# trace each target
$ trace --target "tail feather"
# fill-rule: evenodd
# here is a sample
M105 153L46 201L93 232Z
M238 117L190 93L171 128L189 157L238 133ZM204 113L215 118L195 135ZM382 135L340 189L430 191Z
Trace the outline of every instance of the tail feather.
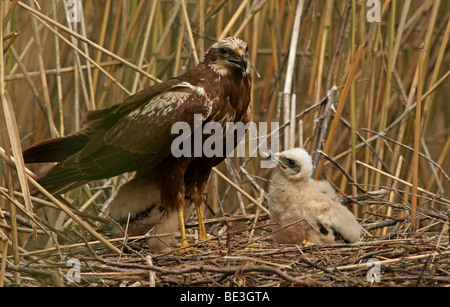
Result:
M85 175L75 168L66 169L62 167L61 163L57 163L46 175L38 179L38 183L43 187L49 192L53 194L60 194L65 192L78 186L80 186L88 182Z
M68 182L63 180L57 181L52 180L48 181L44 178L42 179L44 180L40 180L37 182L49 192L52 194L61 194L65 193L70 190L74 189L85 184L89 182L89 180L82 180L74 182Z
M88 136L83 134L75 134L65 137L55 138L43 141L27 149L23 153L25 163L32 163L55 162L60 162L82 149L88 140Z

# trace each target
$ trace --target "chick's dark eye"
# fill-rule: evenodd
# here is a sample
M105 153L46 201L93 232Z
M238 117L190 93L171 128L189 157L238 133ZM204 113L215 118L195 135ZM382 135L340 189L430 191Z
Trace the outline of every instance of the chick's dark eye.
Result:
M296 162L292 159L284 157L281 159L285 165L291 168L295 166L296 166Z

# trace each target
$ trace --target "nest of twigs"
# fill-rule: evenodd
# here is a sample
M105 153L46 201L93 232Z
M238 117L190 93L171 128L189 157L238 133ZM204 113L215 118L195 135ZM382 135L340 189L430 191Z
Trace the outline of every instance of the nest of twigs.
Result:
M30 1L1 1L3 59L0 63L2 98L0 111L0 286L246 286L446 286L450 285L449 254L449 121L449 1L371 1L381 5L379 12L368 1L286 0L151 1ZM272 227L266 212L256 205L267 207L263 192L269 188L270 169L260 168L260 158L238 157L225 160L211 176L208 186L210 208L207 223L211 241L195 244L196 219L188 225L192 249L157 254L148 251L146 236L111 239L104 230L110 221L103 212L121 177L110 178L93 189L93 183L59 198L40 190L45 199L30 197L29 190L38 187L34 179L45 173L46 167L27 165L20 158L23 149L47 138L66 135L79 129L86 112L112 106L151 84L180 75L194 66L215 41L226 36L240 37L250 44L253 80L252 99L254 123L278 123L280 128L257 131L259 140L265 140L273 152L271 135L277 135L284 149L299 145L312 153L316 173L329 179L341 195L355 195L345 201L366 230L360 243L339 245L283 246L273 244L270 234ZM388 195L373 197L372 191L388 188Z
M16 271L20 273L22 286L62 286L85 287L99 286L148 287L172 286L183 287L211 286L222 287L272 287L307 286L312 287L357 286L427 286L440 287L450 285L449 235L444 215L434 214L433 220L443 225L440 232L429 225L410 235L408 219L400 220L389 219L373 223L369 221L363 223L366 232L360 243L324 245L277 245L272 242L270 218L264 213L257 216L253 214L210 219L205 222L212 236L210 240L196 243L195 236L196 223L189 223L191 248L174 250L164 254L150 252L147 247L146 236L123 238L110 241L123 252L119 255L114 254L98 241L89 241L80 234L80 243L60 246L22 254L29 261L21 266L7 265L6 284L14 285L13 276ZM390 232L383 237L376 237L370 234L377 228L388 224L395 225ZM423 212L424 222L427 215Z

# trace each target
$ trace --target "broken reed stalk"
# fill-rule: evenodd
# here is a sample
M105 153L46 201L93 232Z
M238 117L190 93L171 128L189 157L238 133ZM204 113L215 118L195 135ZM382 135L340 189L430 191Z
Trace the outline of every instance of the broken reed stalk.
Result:
M199 62L199 58L197 54L196 47L190 23L190 21L186 6L185 0L180 0L184 18L185 23L187 32L189 39L189 43L190 43L194 58L194 63L196 66Z
M437 78L444 59L445 52L448 47L448 43L450 34L450 16L449 16L443 39L441 44L436 62L434 66L433 72L430 79L429 86L436 83ZM424 107L423 114L424 120L422 134L424 134L428 126L429 113L434 95L434 91L433 94L427 97L424 103Z
M99 46L103 46L105 42L107 27L109 19L111 6L111 1L113 0L107 0L103 11L104 13L101 25L101 27L99 39ZM98 80L99 76L99 70L94 70L93 75L93 88L96 89L97 87ZM97 54L95 58L95 62L100 63L102 58L102 53L98 51L97 50Z
M331 23L332 9L334 5L334 0L327 0L325 4L325 10L322 34L322 38L320 46L320 53L318 63L318 69L317 82L315 92L316 93L315 97L315 101L319 101L322 94L322 84L324 69L324 63L325 57L326 45L328 41L328 34L330 29Z
M32 19L33 27L32 25L34 41L36 45L37 53L36 53L39 71L40 71L40 75L42 87L43 104L46 114L47 122L51 138L52 137L58 137L58 132L54 123L52 107L50 99L50 95L48 87L48 81L45 72L43 54L43 49L40 36L39 35L36 20ZM31 3L34 4L32 0Z
M356 133L357 129L356 112L356 81L354 78L351 83L350 96L350 118L351 126L350 135L351 157L351 169L352 177L357 181L356 156ZM351 28L351 42L350 53L352 58L354 58L356 45L356 0L352 0L352 5ZM353 213L358 217L358 208L356 202L353 206ZM357 193L357 186L353 184L352 189L352 193L355 194Z
M395 67L398 53L400 46L405 24L410 6L412 0L407 0L404 4L401 15L400 22L398 27L394 45L393 50L393 60L391 65L394 69ZM403 160L401 155L400 157L400 146L396 146L393 153L391 163L391 170L395 169L395 176L399 177L402 170ZM398 134L398 138L402 138L406 127L406 123L400 126ZM391 190L389 194L389 201L393 201L395 197L395 190ZM387 216L391 216L392 212L392 207L388 207L386 214ZM382 235L385 235L388 229L384 227ZM397 183L395 180L392 185L395 187ZM410 101L412 104L412 100L408 100L408 104Z
M5 73L4 58L3 51L3 39L0 39L0 116L2 127L11 127L12 121L11 123L12 118L7 117L11 111L9 103L6 101L5 92L6 94L4 77ZM10 203L11 219L11 230L12 250L14 265L20 263L19 250L19 243L17 219L17 213L14 205ZM5 152L8 157L11 156L12 151L16 149L10 143L16 144L21 140L10 140L9 130L3 128L3 137L5 141ZM5 174L8 191L9 196L14 197L13 170L11 165L7 165ZM21 281L19 272L14 274L16 284L20 285ZM4 2L0 2L0 16L3 16L4 12ZM0 35L3 36L4 31L3 26L3 22L0 25ZM17 129L17 126L14 126L13 129ZM3 212L0 212L0 216L2 216ZM2 257L3 261L6 257ZM3 250L6 251L6 246Z
M87 67L86 71L87 73L87 84L88 90L87 88L88 93L84 95L86 95L87 96L86 105L87 110L94 110L96 105L96 100L93 87L92 73L92 69L91 64L88 60L85 64ZM86 26L84 18L84 11L83 14L80 14L81 34L86 37L87 36L86 31ZM86 43L84 43L80 44L84 47L84 51L87 56L90 57L90 53L88 44ZM81 69L82 64L80 60L80 62L78 65L78 69L81 75L83 76ZM68 16L67 13L66 16Z
M148 46L151 34L153 22L155 15L158 2L159 1L154 1L152 5L150 16L148 21L144 36L144 40L142 49L140 54L138 58L138 65L137 65L141 70L143 67L143 63L145 59L145 54L147 50L147 46ZM134 83L132 88L131 93L137 93L140 78L140 74L136 71Z
M340 119L350 90L351 84L356 72L362 53L364 49L364 45L360 44L358 48L349 73L347 77L345 85L343 90L340 96L336 113L332 123L328 137L323 150L324 154L329 154L331 147L335 140L335 136ZM321 159L319 162L315 172L314 178L319 179L322 175L323 168L325 160Z
M58 105L58 113L59 127L58 132L61 137L65 135L64 128L63 105L63 99L64 99L63 95L61 73L61 62L60 55L58 51L60 50L59 40L55 39L54 47L55 53L56 76L57 97ZM56 4L54 0L52 3L52 8L53 14L56 19L57 13Z
M386 87L382 94L382 98L381 119L379 123L379 130L384 130L387 126L389 115L389 110L391 99L392 74L393 70L394 56L393 49L394 51L395 26L396 18L396 0L392 0L390 4L389 16L388 41L387 67L387 71L385 79L385 85ZM382 160L384 160L385 154L385 145L384 147L380 139L377 144L376 149L380 158L379 159L377 164L378 168L382 169ZM380 184L380 176L377 172L374 180L374 184Z
M75 123L75 128L78 130L81 126L81 115L80 111L82 107L80 103L81 100L85 102L85 107L90 110L96 107L92 107L93 99L89 97L85 74L82 73L81 68L81 60L79 52L75 52L78 47L81 51L81 45L86 46L86 44L80 42L73 37L70 37L70 41L75 47L73 51L74 55L74 64L75 68L74 75L74 93ZM80 27L78 22L74 23L68 22L68 27L71 31L78 32ZM68 2L63 2L64 11L67 17L69 13ZM86 75L90 78L90 66L88 62L87 63ZM85 14L80 14L76 17L82 22L80 22L82 25L83 15ZM88 58L89 56L88 52L85 50L84 52ZM32 22L36 23L35 18Z
M290 42L289 55L286 76L283 94L283 113L284 111L283 123L287 123L290 119L289 113L291 109L290 107L291 99L291 93L292 87L297 46L300 29L304 0L299 0L296 10L292 32L292 36ZM285 130L284 148L286 149L290 148L290 143L295 140L289 140L289 130L288 126Z
M11 100L7 91L6 91L3 86L0 90L2 90L1 98L2 100L2 111L6 125L8 134L8 138L5 138L5 140L10 140L12 153L15 158L15 166L19 180L20 184L24 197L25 206L27 211L31 214L33 211L33 205L30 196L30 192L26 177L27 177L25 164L23 159L19 133L17 127L16 118L12 104ZM4 80L0 80L0 83L4 84ZM3 60L1 56L0 60Z
M1 257L0 268L0 288L4 287L4 283L5 277L7 256L8 248L8 237L4 234L2 230L0 228L0 253Z
M422 96L424 80L423 69L424 60L425 54L425 47L423 42L419 47L418 77L417 100L415 120L414 128L414 150L413 154L412 175L411 217L412 230L417 230L418 225L417 221L418 197L418 184L419 176L418 172L419 166L419 153L420 149L421 127L422 121L421 123L422 101Z

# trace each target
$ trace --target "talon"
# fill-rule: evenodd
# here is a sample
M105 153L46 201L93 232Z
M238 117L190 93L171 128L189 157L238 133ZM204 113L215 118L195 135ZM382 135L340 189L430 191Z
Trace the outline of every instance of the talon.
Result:
M303 240L302 243L305 247L309 246L314 245L314 243L306 240Z
M177 244L177 247L181 248L185 248L189 247L190 244L189 243L187 240L182 240L181 242Z

